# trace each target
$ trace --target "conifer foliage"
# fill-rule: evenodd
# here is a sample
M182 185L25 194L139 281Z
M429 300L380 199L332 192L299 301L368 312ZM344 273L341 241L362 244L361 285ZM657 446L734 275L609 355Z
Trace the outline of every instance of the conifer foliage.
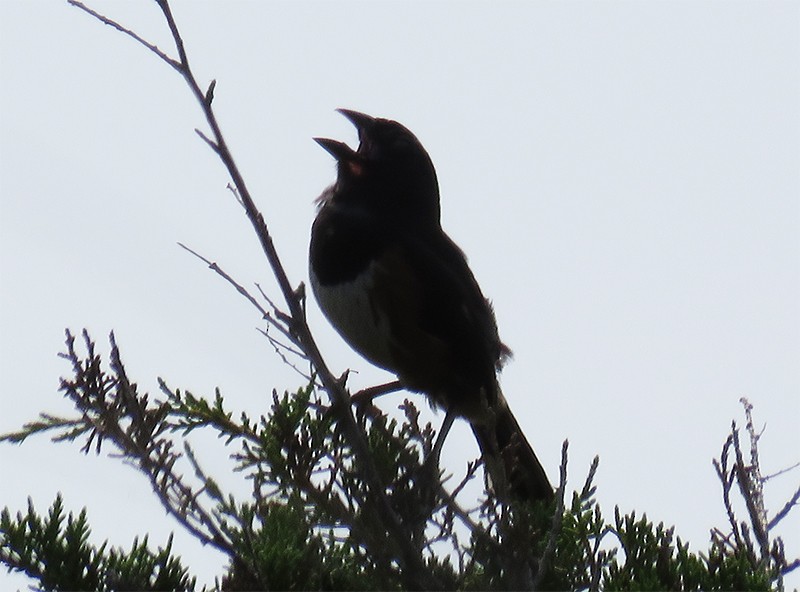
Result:
M405 540L392 540L344 432L338 428L334 410L325 404L313 382L293 393L273 394L271 410L256 419L228 409L220 391L209 399L173 389L162 381L158 397L143 393L128 377L113 336L107 365L89 335L84 331L80 348L68 332L64 355L74 374L62 380L61 391L75 406L75 415L63 418L45 414L2 440L18 443L35 434L49 433L55 441L76 442L84 452L109 453L140 470L169 514L202 542L214 546L229 557L229 567L215 585L220 590L275 589L590 589L761 590L780 587L783 575L799 565L786 559L781 541L769 533L788 513L795 498L767 523L756 512L737 520L731 507L734 483L745 493L746 507L763 507L757 466L744 460L735 423L716 466L723 486L723 499L731 520L729 533L715 531L707 553L692 553L671 528L615 509L613 522L606 521L594 499L596 460L582 489L573 493L568 507L501 505L489 487L473 508L464 507L458 498L465 485L479 474L479 461L470 462L458 485L449 485L446 473L427 463L437 435L430 424L420 424L418 410L406 399L403 420L392 419L370 402L356 407L356 422L363 432L389 508L406 533ZM87 510L66 516L60 496L44 516L32 506L14 516L7 507L0 516L0 559L10 570L23 571L43 590L196 590L195 580L171 549L171 541L152 551L146 533L127 550L90 544ZM231 450L231 468L245 475L252 484L252 496L238 500L204 471L187 438L193 430L210 430ZM409 567L408 555L414 553L421 572ZM749 406L747 433L754 437ZM562 467L562 488L566 471L566 445Z

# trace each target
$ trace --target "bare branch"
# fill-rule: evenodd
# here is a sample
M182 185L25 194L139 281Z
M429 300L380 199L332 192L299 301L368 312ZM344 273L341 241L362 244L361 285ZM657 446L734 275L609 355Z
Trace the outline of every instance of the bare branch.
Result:
M274 302L262 288L259 283L255 283L256 287L259 291L262 297L265 299L272 309L274 314L277 319L284 323L290 328L292 324L292 317L283 312ZM238 200L238 193L237 198Z
M766 482L770 480L792 471L800 467L800 461L791 466L787 467L769 475L763 477L763 481Z
M771 530L790 512L793 507L798 505L800 498L800 486L798 488L784 506L768 524L768 529Z
M219 146L212 140L203 132L195 127L195 133L212 149L215 153L219 154Z
M297 343L296 337L286 328L285 324L280 322L271 314L264 309L261 305L242 285L237 282L215 262L213 262L182 243L178 242L179 246L205 263L210 269L214 271L229 283L255 307L259 312L264 320L274 327L293 343ZM302 352L284 344L276 340L265 331L260 330L276 348L276 351L280 354L277 346L283 347L286 350L304 359L308 357ZM274 304L270 301L276 316L278 316L288 319L289 317L274 307ZM305 378L309 378L305 373L300 374ZM282 359L288 363L287 359ZM262 295L264 294L259 287Z
M729 471L728 464L728 459L729 451L733 443L733 434L738 433L738 429L735 422L732 422L731 430L732 434L728 436L723 446L719 462L715 459L712 461L723 488L723 501L733 536L738 547L742 544L738 524L735 517L730 496L731 489L735 478L735 471Z
M178 241L179 246L205 263L211 269L226 280L229 283L243 296L261 313L263 318L269 318L269 314L242 285L237 282L228 274L215 262L213 262L182 243Z
M178 29L170 8L168 0L156 0L157 3L162 10L171 32L178 51L180 62L184 70L188 73L189 69L188 60L183 41Z
M735 469L738 484L746 505L755 536L760 547L762 558L767 558L769 551L769 543L766 514L763 497L763 485L760 475L757 446L758 438L753 425L751 411L752 407L746 399L742 398L747 420L746 428L750 437L750 448L751 463L748 467L744 461L737 431L733 433L733 445L736 457Z
M310 383L314 381L312 373L307 373L303 371L293 362L287 357L284 351L301 358L307 360L305 354L283 343L279 340L270 335L268 330L257 328L258 332L265 336L275 352L280 358L282 362L291 368L307 382ZM274 320L270 318L270 323Z
M151 51L156 54L159 58L178 71L182 71L182 67L181 63L171 58L154 44L148 42L131 30L124 27L115 21L93 10L78 0L66 0L69 4L87 13L103 23L132 38Z

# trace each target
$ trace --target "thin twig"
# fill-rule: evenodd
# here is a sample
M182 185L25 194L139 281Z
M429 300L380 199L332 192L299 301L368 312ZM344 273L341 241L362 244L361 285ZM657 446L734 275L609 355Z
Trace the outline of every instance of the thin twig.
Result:
M131 30L124 27L115 21L91 9L81 2L77 0L66 0L69 4L89 14L103 23L132 38L145 47L154 53L162 60L175 69L181 72L182 68L182 64L170 57L155 45L148 42Z
M266 337L275 350L284 360L287 364L289 363L282 354L283 351L307 361L307 357L300 349L296 349L274 337L269 334L269 325L266 330L260 328L256 328L257 331Z
M226 280L260 312L264 318L268 318L269 314L242 285L237 282L216 263L212 261L180 242L177 242L178 246L190 253L205 263L211 269Z
M791 466L787 467L769 475L763 477L763 481L766 482L770 480L792 471L800 467L800 461Z
M742 543L738 525L733 509L730 494L735 476L734 472L728 470L728 457L730 449L733 444L733 435L738 433L738 429L734 420L731 427L731 435L728 436L723 446L719 462L715 459L712 461L723 488L723 501L728 519L731 526L731 531L737 546L741 546Z
M296 344L296 337L270 313L240 284L235 280L216 263L208 259L180 242L177 242L178 245L205 263L210 269L214 271L229 283L255 307L259 312L264 320L281 332L284 336L292 342ZM300 352L295 350L291 350L299 356L308 359L305 355ZM286 315L275 309L277 313ZM274 303L270 303L274 309Z
M789 513L794 506L798 505L800 498L800 486L798 488L784 506L768 524L768 529L771 530Z
M200 130L196 128L194 131L215 153L219 154L219 146L212 140L207 136Z
M283 343L269 334L268 330L256 328L258 332L265 336L268 341L273 348L273 350L279 357L283 363L291 368L308 383L315 381L311 373L307 373L302 370L284 354L284 351L288 352L301 358L307 360L305 354Z
M276 318L290 326L292 325L292 317L291 317L279 309L279 308L274 302L262 288L260 284L256 282L255 285L259 291L261 295L267 302L272 308ZM235 194L238 200L238 194Z

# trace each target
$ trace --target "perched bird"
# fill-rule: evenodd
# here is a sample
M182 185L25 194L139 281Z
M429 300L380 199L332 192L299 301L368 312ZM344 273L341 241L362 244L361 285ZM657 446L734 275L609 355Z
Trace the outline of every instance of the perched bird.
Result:
M338 162L337 181L318 197L319 210L312 228L310 246L310 281L320 308L345 341L370 362L395 374L406 389L425 393L433 403L470 421L495 489L502 479L518 499L550 500L554 493L545 473L499 388L496 375L511 351L500 340L493 309L480 290L463 253L441 228L439 189L433 162L417 138L399 122L342 109L338 111L357 127L360 142L357 151L338 140L315 138Z

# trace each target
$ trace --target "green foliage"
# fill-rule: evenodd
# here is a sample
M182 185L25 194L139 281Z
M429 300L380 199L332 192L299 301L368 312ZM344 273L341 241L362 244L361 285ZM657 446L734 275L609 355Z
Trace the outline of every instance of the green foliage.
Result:
M552 568L547 573L542 588L571 590L590 589L599 589L599 583L616 556L616 549L607 550L601 548L601 544L609 529L603 518L599 507L593 498L594 490L591 486L591 480L594 471L590 471L590 476L582 492L575 492L572 496L572 503L568 511L564 513Z
M623 516L615 508L615 527L609 531L618 539L625 558L623 563L612 562L604 576L604 589L616 590L768 590L779 575L765 566L754 566L741 549L731 554L720 554L718 549L712 547L709 560L691 553L679 538L673 545L674 528L667 528L661 523L655 526L644 516L637 520L635 513Z
M116 457L139 468L174 519L202 542L214 546L231 559L214 590L356 590L424 588L476 590L493 589L651 590L760 590L781 587L781 577L799 563L786 561L780 539L768 540L769 530L789 512L791 502L766 526L736 521L729 503L738 474L758 479L758 470L741 470L742 455L735 425L716 465L732 527L730 536L716 531L706 554L691 553L670 527L615 509L613 524L606 521L594 497L595 459L582 490L572 493L570 505L505 505L488 489L477 499L464 495L464 486L479 475L480 463L471 462L459 480L429 461L438 435L408 400L401 405L402 417L389 417L369 401L356 405L356 425L364 431L369 457L382 484L380 490L371 489L335 407L324 405L313 382L293 393L273 394L270 411L257 419L228 409L219 390L211 400L169 388L161 381L162 397L151 397L129 381L112 336L109 369L105 368L93 342L84 334L86 356L80 356L69 333L65 357L71 364L73 376L62 380L62 393L76 405L74 417L43 416L0 440L19 442L34 434L49 432L55 441L81 441L81 450L100 452L102 443L110 444ZM86 512L66 516L59 497L44 518L30 504L27 513L13 517L7 508L0 518L0 560L11 570L24 572L43 590L193 590L196 582L171 553L171 541L162 549L150 551L146 536L126 551L90 545ZM212 431L231 449L232 468L251 482L253 495L238 501L204 470L186 438L199 429ZM408 540L393 540L386 522L387 511L397 518ZM412 569L408 552L415 553L420 563ZM759 491L750 481L742 491ZM562 467L562 485L566 474L566 455ZM387 506L376 503L384 495Z
M12 516L6 507L0 515L0 560L12 571L23 572L38 583L38 587L46 591L75 590L119 591L132 590L163 591L172 590L194 590L195 579L189 577L187 571L171 553L171 538L164 548L153 552L148 548L147 536L140 542L135 539L130 550L108 549L105 542L98 548L88 542L90 532L84 508L76 518L71 512L65 519L62 498L58 496L45 517L39 516L30 500L27 513Z

